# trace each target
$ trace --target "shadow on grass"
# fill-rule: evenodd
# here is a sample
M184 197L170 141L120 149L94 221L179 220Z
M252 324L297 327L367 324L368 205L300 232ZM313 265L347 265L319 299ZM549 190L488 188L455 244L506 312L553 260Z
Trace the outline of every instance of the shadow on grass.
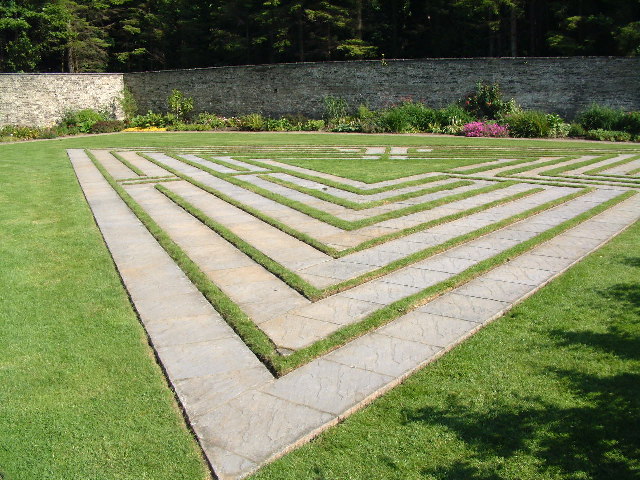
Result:
M527 395L526 385L521 385L520 400L496 401L474 409L453 399L445 408L428 408L405 411L406 422L423 422L433 425L439 425L456 434L472 453L467 458L434 468L425 469L420 473L429 478L479 480L496 480L506 478L541 478L638 480L640 475L640 338L638 325L640 316L640 283L620 283L598 292L601 308L603 299L610 308L600 310L608 325L605 332L554 330L548 336L558 349L577 349L600 360L585 368L556 368L552 361L541 367L537 375L546 377L562 391L557 402L550 394L543 398ZM525 465L522 477L514 476L521 465ZM568 393L577 400L567 402ZM617 317L615 311L624 313Z

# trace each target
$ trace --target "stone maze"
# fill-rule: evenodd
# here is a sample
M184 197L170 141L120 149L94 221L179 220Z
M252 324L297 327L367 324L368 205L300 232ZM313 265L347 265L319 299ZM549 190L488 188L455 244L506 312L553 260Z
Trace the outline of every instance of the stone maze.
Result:
M242 478L345 418L501 315L640 218L640 151L590 150L479 147L443 147L426 145L419 147L302 146L75 149L67 151L97 223L154 350L215 474L222 479ZM453 161L449 167L369 184L300 166L305 159L327 160L342 165L367 160L374 169L377 161Z

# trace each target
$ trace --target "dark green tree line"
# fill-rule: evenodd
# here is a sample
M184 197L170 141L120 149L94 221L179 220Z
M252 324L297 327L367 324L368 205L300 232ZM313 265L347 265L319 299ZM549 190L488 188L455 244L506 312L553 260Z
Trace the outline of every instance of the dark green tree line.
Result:
M640 55L640 0L284 0L0 0L0 72L58 71L75 72L128 71L257 63L382 58L408 58L502 56Z

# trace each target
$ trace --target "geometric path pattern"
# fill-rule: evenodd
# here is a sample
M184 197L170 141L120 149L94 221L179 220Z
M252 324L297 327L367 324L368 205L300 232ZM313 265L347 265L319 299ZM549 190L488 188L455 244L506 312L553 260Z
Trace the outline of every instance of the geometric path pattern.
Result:
M639 153L548 151L532 148L519 149L435 147L211 147L166 149L142 148L67 151L81 186L135 308L191 426L218 478L240 479L306 441L371 401L505 312L640 218L640 157ZM378 160L444 162L442 169L370 184L302 167L301 158L339 161ZM240 326L232 318L245 318L250 325ZM216 292L219 303L212 302L210 291Z

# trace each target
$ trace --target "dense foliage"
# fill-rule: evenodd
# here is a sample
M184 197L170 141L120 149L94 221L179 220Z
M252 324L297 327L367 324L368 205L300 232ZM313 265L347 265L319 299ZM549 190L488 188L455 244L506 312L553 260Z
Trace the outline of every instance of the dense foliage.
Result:
M172 68L202 67L218 65L373 58L420 58L424 57L586 55L640 55L640 2L633 0L434 0L426 2L405 0L35 0L3 0L0 4L0 72L55 71L81 72L102 71L127 71Z

